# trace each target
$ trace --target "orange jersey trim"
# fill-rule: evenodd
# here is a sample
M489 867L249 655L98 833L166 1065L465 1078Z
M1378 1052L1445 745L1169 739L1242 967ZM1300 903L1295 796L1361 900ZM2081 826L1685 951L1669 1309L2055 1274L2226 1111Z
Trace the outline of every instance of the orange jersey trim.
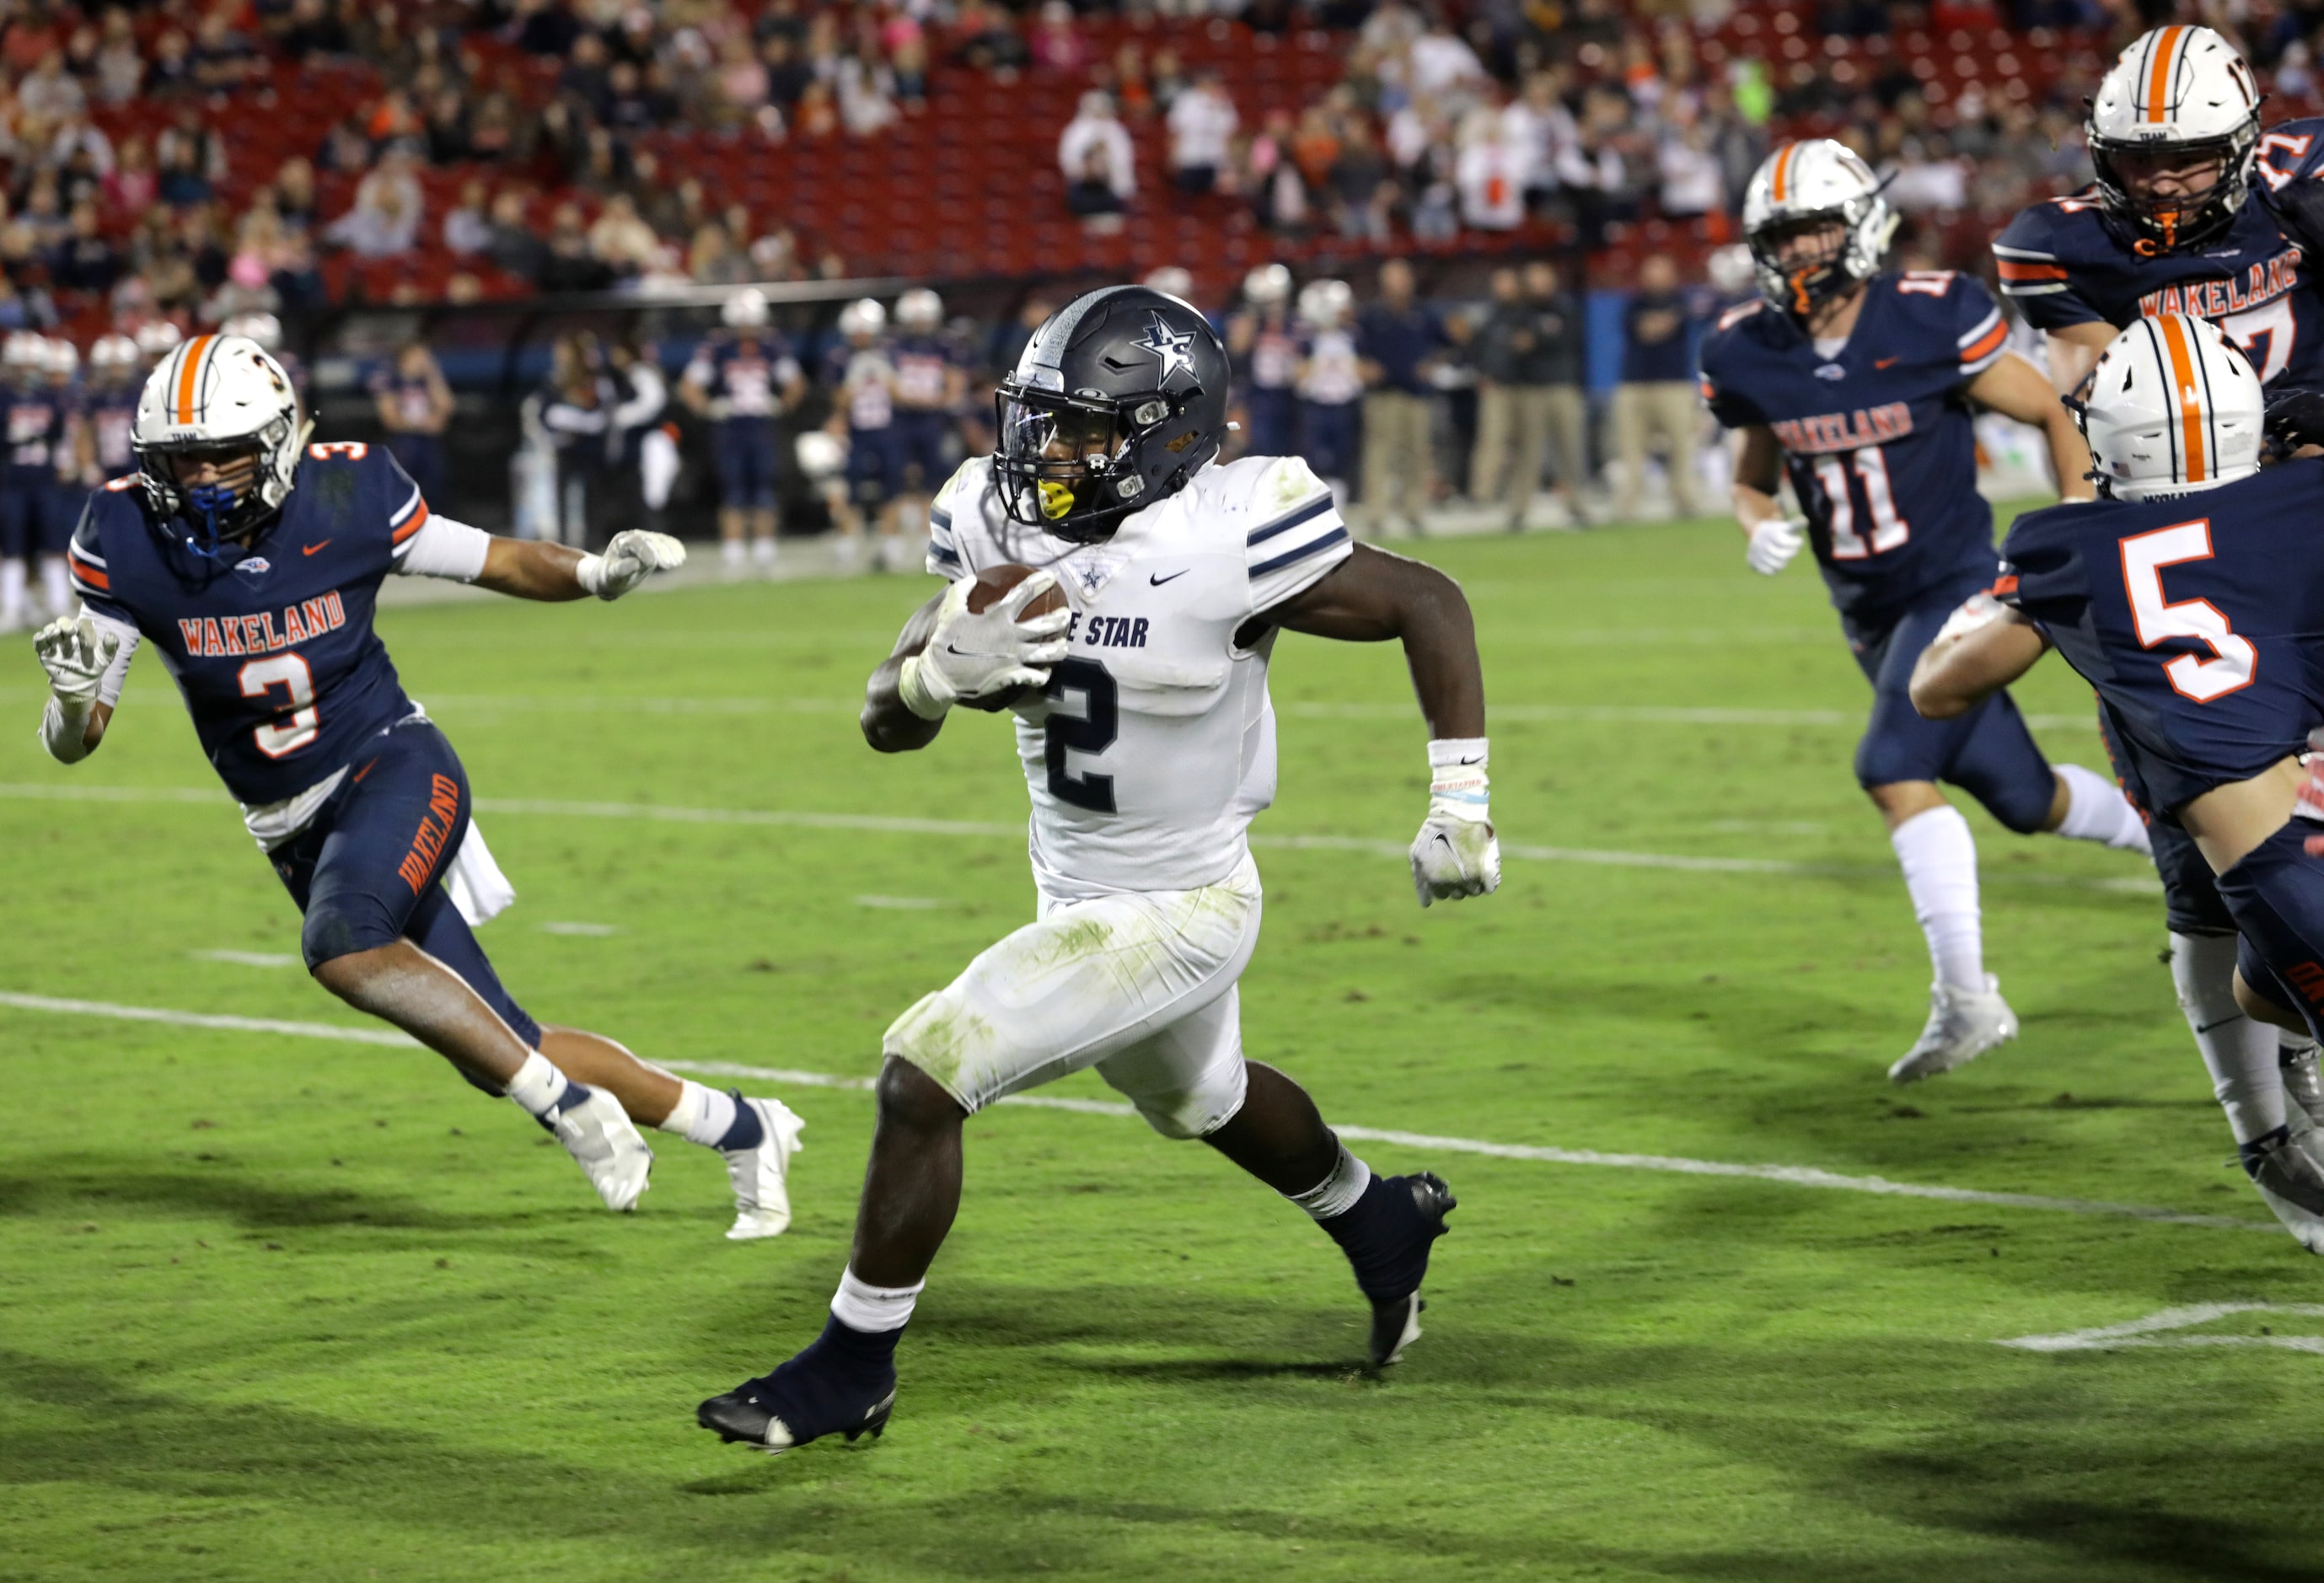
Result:
M1971 362L1988 354L2002 345L2007 338L2006 325L1997 324L1988 334L1962 353L1963 362Z
M2066 281L2070 278L2066 270L2061 266L2054 264L2023 262L1997 259L1997 265L2000 278L2005 281Z
M109 576L105 571L95 566L76 554L71 554L68 562L73 576L100 591L109 591Z
M411 517L401 527L393 531L392 542L400 546L411 537L423 526L429 517L429 510L423 499L416 507Z

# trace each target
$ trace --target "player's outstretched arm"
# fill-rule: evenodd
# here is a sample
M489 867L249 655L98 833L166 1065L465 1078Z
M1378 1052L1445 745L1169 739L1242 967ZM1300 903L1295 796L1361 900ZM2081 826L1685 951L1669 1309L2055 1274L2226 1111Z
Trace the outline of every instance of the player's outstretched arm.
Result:
M1498 888L1501 872L1497 838L1489 815L1484 694L1471 612L1457 583L1430 566L1360 544L1333 571L1254 620L1237 638L1255 642L1268 626L1348 641L1401 640L1430 737L1431 798L1429 813L1408 854L1419 904L1489 893Z
M2042 630L2020 612L1981 593L1957 610L1918 658L1910 684L1910 698L1917 713L1926 718L1942 720L1959 717L2026 673L2051 646Z
M35 633L34 650L50 680L51 696L43 711L40 732L44 747L56 760L71 765L89 756L100 743L115 706L98 698L107 670L113 667L123 643L119 636L85 616L55 620Z
M2087 501L2097 498L2089 476L2094 465L2073 416L2039 370L2015 353L2006 353L1969 382L1965 391L1970 400L2002 415L2043 429L2062 500Z
M1782 448L1772 429L1764 425L1750 425L1739 430L1731 494L1736 518L1747 538L1747 562L1755 572L1772 576L1784 568L1805 543L1804 522L1785 516L1775 496L1781 482Z
M475 585L514 597L542 602L571 601L592 595L609 602L631 591L657 572L682 566L687 555L682 543L669 535L632 529L615 535L603 553L586 555L564 545L493 536L486 548L484 568L474 579Z
M2052 387L2060 395L2073 394L2086 382L2099 357L2118 332L2112 326L2094 319L2044 332L2044 347Z
M1025 577L979 612L967 608L976 579L963 576L916 611L906 623L890 657L872 675L860 722L869 745L881 752L916 751L936 739L945 713L956 704L991 710L1004 708L1026 690L1045 687L1052 666L1064 658L1070 612L1063 607L1028 618L1025 607L1056 587L1055 575L1044 570Z

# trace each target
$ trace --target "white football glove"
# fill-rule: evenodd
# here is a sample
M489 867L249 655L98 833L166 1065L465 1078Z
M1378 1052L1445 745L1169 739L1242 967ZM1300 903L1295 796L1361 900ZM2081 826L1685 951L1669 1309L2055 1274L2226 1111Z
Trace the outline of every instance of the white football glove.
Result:
M670 535L642 529L628 529L614 535L604 553L586 556L575 566L575 575L584 590L609 602L636 588L656 571L674 569L685 564L686 551L682 542Z
M1432 777L1430 810L1410 850L1409 859L1419 904L1425 908L1437 899L1452 899L1491 893L1500 883L1500 860L1496 834L1489 818L1486 738L1432 741L1428 749Z
M1805 542L1805 523L1803 519L1768 518L1752 528L1747 549L1747 561L1752 570L1763 575L1773 575L1782 571L1798 553Z
M1057 584L1053 575L1043 570L1026 578L981 613L971 613L966 604L975 579L964 577L952 584L939 606L936 623L922 652L903 662L899 693L908 708L923 719L938 720L954 704L1025 687L1046 687L1050 667L1065 657L1070 611L1061 609L1021 621L1018 618L1027 604Z
M85 716L97 700L100 683L120 648L119 635L102 629L86 616L78 618L59 618L39 630L32 640L36 655L47 674L53 695L68 714Z

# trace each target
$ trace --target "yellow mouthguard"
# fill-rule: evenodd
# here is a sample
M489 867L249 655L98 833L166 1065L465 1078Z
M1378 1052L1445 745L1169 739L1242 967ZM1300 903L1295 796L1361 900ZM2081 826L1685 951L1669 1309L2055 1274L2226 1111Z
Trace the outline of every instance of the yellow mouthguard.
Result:
M1075 502L1074 492L1063 483L1052 481L1043 481L1038 483L1038 495L1041 512L1046 519L1052 520L1060 520L1069 512Z

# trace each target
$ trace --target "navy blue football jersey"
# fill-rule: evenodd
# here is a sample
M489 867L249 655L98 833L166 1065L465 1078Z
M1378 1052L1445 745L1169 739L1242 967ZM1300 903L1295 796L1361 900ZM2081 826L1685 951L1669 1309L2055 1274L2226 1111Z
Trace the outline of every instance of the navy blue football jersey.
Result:
M799 377L798 363L787 340L771 331L759 330L742 336L721 331L701 344L686 372L686 379L727 404L725 420L765 421L781 410L784 387Z
M2324 177L2324 119L2292 121L2261 137L2255 187L2228 230L2204 246L2153 256L2141 255L2130 235L2108 219L2093 190L2035 204L2015 215L1993 244L2002 289L2033 326L2046 332L2098 321L2121 329L2141 317L2177 312L2214 321L2246 352L2264 382L2305 386L2324 382L2324 301L2299 248L2284 238L2269 207L2270 197L2294 183Z
M134 625L180 686L204 751L233 796L250 805L290 798L349 763L370 736L413 713L373 621L378 589L429 516L420 492L384 446L336 441L308 447L284 509L229 566L188 548L182 521L156 521L135 474L113 480L90 495L67 557L74 587L92 612Z
M70 387L52 387L45 384L12 392L7 404L6 441L9 465L26 473L50 473L71 461L68 441L70 420L79 398Z
M1756 299L1728 310L1706 338L1701 354L1702 389L1713 414L1727 428L1767 426L1778 441L1834 606L1851 618L1876 618L1965 573L1989 571L1993 557L1990 508L1977 491L1972 417L1962 389L2002 355L2007 334L1996 301L1975 278L1947 272L1876 274L1847 344L1831 358L1821 354L1795 319Z
M963 359L949 343L935 336L905 335L897 337L888 349L894 367L893 391L897 406L910 411L943 411L950 410L950 375L953 369L963 365Z
M134 467L133 430L140 391L134 384L124 387L92 390L86 397L82 411L93 436L96 463L101 475L112 478Z
M1997 595L2038 622L2072 667L2094 686L2122 752L2116 763L2134 798L2153 812L2171 812L2210 788L2248 778L2304 747L2309 730L2324 722L2324 538L2317 529L2317 502L2324 496L2324 459L2281 464L2240 481L2166 501L2071 502L2021 516L2007 536Z

